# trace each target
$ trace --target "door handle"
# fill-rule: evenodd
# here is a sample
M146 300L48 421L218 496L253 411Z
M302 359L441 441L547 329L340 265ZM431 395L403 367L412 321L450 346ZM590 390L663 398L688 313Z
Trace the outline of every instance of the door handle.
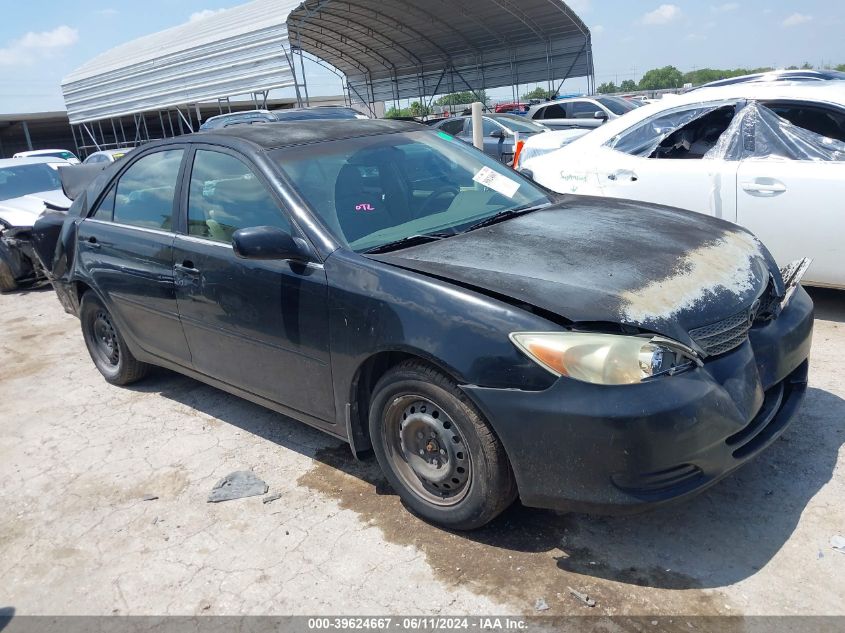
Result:
M761 182L761 180L749 181L742 182L741 186L743 190L752 195L769 196L773 196L778 195L787 191L787 187L781 182L771 179L765 179L770 182Z
M195 268L193 262L186 260L180 264L176 264L174 267L176 271L191 275L199 275L200 273L199 269Z
M618 170L608 174L606 179L613 181L618 181L616 180L635 182L639 179L636 173L630 170Z
M100 244L95 236L90 236L87 240L89 247L93 249L97 249L101 248L101 244Z

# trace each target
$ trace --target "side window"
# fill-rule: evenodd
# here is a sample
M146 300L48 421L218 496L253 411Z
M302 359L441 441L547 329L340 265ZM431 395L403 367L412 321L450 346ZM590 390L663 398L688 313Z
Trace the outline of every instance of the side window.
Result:
M572 112L572 118L594 118L595 112L603 110L601 107L594 103L586 101L576 101L571 104Z
M464 119L456 119L443 123L440 127L441 130L453 136L457 136L463 131L464 125Z
M554 104L547 107L539 112L543 115L541 116L535 116L535 118L552 119L563 119L568 118L564 106L559 104Z
M484 118L483 121L483 136L488 137L494 132L500 131L499 132L503 131L501 127L490 119Z
M109 221L109 222L113 220L113 216L115 200L116 189L113 185L108 193L103 197L94 213L91 217L98 220Z
M121 176L117 184L114 201L113 222L148 228L170 230L172 226L172 215L173 201L182 158L184 153L184 149L175 149L150 154L138 160Z
M232 235L237 229L259 226L273 226L292 232L290 222L260 181L245 163L231 155L209 150L198 150L195 156L190 185L188 208L188 230L189 234L227 243L231 241Z
M649 119L615 136L606 144L609 148L643 158L700 158L712 147L727 128L734 116L736 109L735 104L720 105L697 106L673 111Z
M845 142L845 112L826 108L812 104L789 103L763 102L766 106L782 118L797 126L826 137Z

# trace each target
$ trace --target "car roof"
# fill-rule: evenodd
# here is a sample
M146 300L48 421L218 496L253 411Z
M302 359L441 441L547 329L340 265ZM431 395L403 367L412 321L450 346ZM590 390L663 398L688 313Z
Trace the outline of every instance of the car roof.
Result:
M532 108L536 108L553 104L564 103L579 100L589 100L594 101L599 97L606 96L604 95L584 95L582 96L578 96L564 97L548 101L544 101L540 103L533 105Z
M271 149L336 140L383 134L429 130L428 126L403 121L352 119L346 120L320 119L283 122L270 122L255 126L242 125L210 130L187 137L196 141L210 142L214 139L228 140L239 139L263 149ZM178 142L186 137L178 137L172 141Z
M30 156L37 156L50 153L61 152L66 152L73 153L70 150L58 148L53 149L49 149L33 150L23 152L19 152L19 154Z
M233 117L245 115L267 114L271 114L270 110L260 109L255 110L250 110L236 111L225 113L219 114L208 118L205 122L224 119L229 117Z
M777 70L755 73L734 77L730 77L718 80L705 84L700 87L716 87L733 83L771 81L787 81L791 78L802 79L811 79L819 81L823 81L845 79L845 73L833 70L801 69L781 69Z
M37 164L59 163L64 164L68 162L58 157L46 156L44 157L32 156L30 157L4 159L0 159L0 168Z
M350 110L357 112L355 109L348 106L340 105L321 105L317 106L309 106L289 108L281 108L273 110L272 113L312 112L329 109L335 109Z
M591 134L570 144L567 148L580 147L582 142L594 144L601 144L638 123L667 110L699 103L738 100L791 100L823 102L838 104L845 107L845 81L803 82L789 82L778 81L762 83L741 83L724 86L703 88L678 95L670 94L627 113L602 125Z

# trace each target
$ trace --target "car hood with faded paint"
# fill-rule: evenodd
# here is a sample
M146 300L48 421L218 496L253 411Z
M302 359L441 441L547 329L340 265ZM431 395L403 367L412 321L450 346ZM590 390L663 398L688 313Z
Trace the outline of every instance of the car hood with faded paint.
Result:
M71 202L60 189L30 194L16 198L0 200L0 219L11 227L31 227L40 216L49 208L57 208L66 209L71 206Z
M381 261L457 283L462 286L525 303L573 322L626 324L694 346L688 331L718 322L746 310L764 293L773 278L778 292L783 290L780 274L772 258L755 237L740 227L702 215L644 203L588 197L568 197L561 203L475 231L373 257Z

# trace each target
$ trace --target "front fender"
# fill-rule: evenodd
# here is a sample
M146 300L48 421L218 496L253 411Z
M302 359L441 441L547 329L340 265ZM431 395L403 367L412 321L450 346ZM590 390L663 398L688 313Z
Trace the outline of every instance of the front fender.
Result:
M517 350L508 337L511 332L554 330L560 328L556 324L516 305L434 278L344 251L337 251L326 262L329 291L331 358L338 425L345 429L347 404L354 401L354 392L358 372L374 355L392 352L418 357L438 367L460 384L542 391L555 380L552 376Z

